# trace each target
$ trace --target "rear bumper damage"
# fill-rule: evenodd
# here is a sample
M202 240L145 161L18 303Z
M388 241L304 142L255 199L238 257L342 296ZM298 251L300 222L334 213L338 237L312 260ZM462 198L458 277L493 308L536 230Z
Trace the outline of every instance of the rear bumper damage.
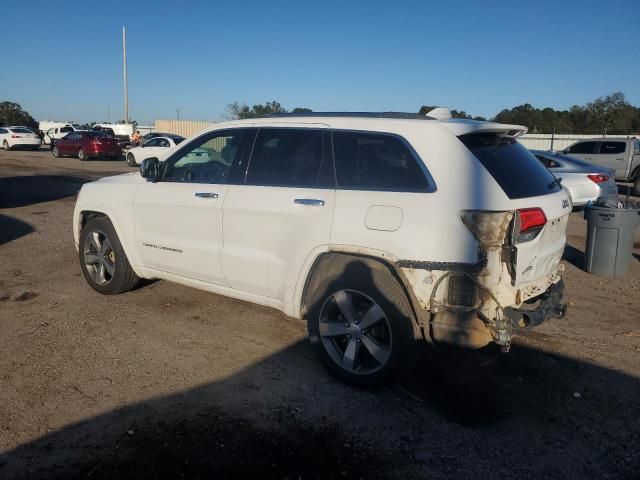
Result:
M539 325L551 318L562 318L566 315L567 306L561 302L564 290L564 281L561 279L558 283L554 284L543 294L537 299L539 303L536 307L531 309L507 307L504 309L504 313L515 328L531 328Z

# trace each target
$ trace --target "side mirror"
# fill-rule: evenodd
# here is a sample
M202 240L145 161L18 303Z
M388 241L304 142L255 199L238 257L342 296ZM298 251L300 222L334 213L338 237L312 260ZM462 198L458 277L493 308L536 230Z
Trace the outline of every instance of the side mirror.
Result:
M160 163L157 157L151 157L143 160L140 167L140 172L142 177L152 181L157 181L160 177Z

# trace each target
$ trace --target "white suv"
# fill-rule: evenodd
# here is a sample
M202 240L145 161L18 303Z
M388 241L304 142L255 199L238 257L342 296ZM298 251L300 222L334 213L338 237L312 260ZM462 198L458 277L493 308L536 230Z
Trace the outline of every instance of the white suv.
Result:
M387 381L413 358L418 338L479 348L492 341L508 349L513 329L535 326L551 316L563 314L561 266L570 201L553 176L515 138L526 131L525 127L485 122L432 118L406 114L315 114L273 117L221 123L185 141L162 162L155 158L144 159L140 173L108 177L83 186L74 211L73 228L83 274L91 287L103 294L121 293L134 288L139 278L164 279L271 307L307 321L310 339L323 363L342 380L358 386L373 386Z

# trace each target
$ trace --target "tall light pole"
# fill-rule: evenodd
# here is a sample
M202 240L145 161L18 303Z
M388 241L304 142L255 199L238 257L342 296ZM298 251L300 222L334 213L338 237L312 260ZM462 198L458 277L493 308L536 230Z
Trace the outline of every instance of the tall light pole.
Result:
M124 25L122 28L123 54L123 69L124 91L124 105L125 121L127 125L129 123L128 104L128 93L127 70L126 43L126 28Z

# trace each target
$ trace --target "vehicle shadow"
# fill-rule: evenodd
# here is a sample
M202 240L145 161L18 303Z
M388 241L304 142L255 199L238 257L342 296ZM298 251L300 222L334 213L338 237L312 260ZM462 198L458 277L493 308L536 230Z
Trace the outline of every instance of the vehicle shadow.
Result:
M400 384L373 393L346 387L330 379L309 356L308 342L299 342L226 378L179 393L150 399L72 424L0 455L0 475L4 478L258 478L440 478L452 475L462 478L485 478L488 471L513 476L568 478L629 478L640 469L640 438L636 435L639 415L640 381L632 376L566 357L515 344L511 353L479 362L453 352L426 355L425 362Z
M0 214L0 245L10 242L35 231L34 227L28 223L12 217Z
M584 271L585 257L584 252L566 243L564 252L562 258L572 264L579 269Z
M10 208L21 207L43 202L56 200L74 195L78 192L83 184L92 181L85 178L73 176L43 175L37 175L33 176L22 176L4 177L0 178L0 208Z

